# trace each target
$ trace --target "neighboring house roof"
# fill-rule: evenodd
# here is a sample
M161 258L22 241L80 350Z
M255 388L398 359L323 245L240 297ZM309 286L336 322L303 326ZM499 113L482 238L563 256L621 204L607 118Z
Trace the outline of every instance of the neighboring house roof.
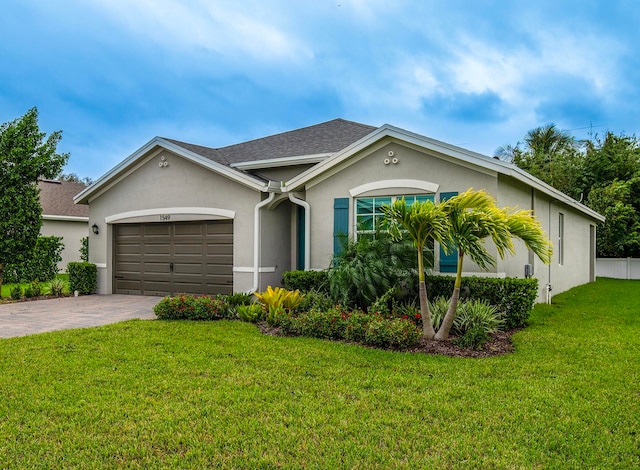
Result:
M42 209L43 218L47 219L70 220L76 220L81 219L88 220L89 214L89 206L74 204L74 196L86 188L85 184L81 183L66 181L42 180L37 183L40 190L39 196Z

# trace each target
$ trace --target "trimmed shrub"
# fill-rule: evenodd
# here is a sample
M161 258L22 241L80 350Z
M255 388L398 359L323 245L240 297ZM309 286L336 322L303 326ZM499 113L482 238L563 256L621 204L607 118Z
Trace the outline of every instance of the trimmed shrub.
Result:
M24 290L24 294L26 298L38 297L38 296L42 295L42 288L39 282L35 280L34 279Z
M228 305L222 298L212 297L207 296L195 297L188 295L180 295L172 297L169 296L162 299L154 308L154 313L158 319L167 320L218 320L230 317Z
M364 343L367 330L369 324L372 320L373 316L361 311L354 311L349 314L347 319L344 336L344 340L360 343Z
M534 278L527 279L513 278L496 278L462 277L461 299L485 300L499 311L504 313L505 324L507 328L521 327L526 325L537 298L538 280ZM452 294L455 278L448 276L427 276L426 280L428 293L430 298L442 296L449 298Z
M283 273L283 286L285 289L293 291L298 290L303 293L307 293L313 291L325 293L328 293L328 280L327 271L308 271L296 270Z
M403 319L394 319L388 320L378 317L369 322L365 331L364 344L377 347L395 349L405 349L416 346L419 342L423 333L413 322Z
M71 292L77 291L81 294L92 294L97 288L97 268L95 264L86 262L69 262L67 268L69 275L69 288Z
M10 295L11 299L16 300L20 300L24 294L20 285L14 285L10 290Z
M327 311L313 310L302 313L298 316L286 315L282 317L278 323L285 333L297 335L327 339L343 339L345 334L347 313L340 308L332 308Z

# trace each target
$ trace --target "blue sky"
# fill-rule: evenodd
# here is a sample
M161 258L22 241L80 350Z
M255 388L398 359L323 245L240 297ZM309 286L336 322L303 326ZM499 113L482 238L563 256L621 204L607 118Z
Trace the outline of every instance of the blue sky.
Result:
M377 126L386 123L488 155L501 144L515 144L531 128L552 122L582 139L591 131L637 134L640 103L640 9L635 1L583 1L340 0L4 0L0 17L0 122L10 121L37 105L43 131L63 130L59 150L72 154L66 171L96 179L157 134L215 148L340 117Z

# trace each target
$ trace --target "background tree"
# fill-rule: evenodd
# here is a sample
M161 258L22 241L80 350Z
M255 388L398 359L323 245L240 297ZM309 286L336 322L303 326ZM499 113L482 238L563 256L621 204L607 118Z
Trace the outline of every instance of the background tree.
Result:
M495 154L502 159L512 162L529 173L574 198L579 199L582 188L579 183L582 172L583 155L581 151L582 144L565 131L560 131L553 123L530 130L524 137L524 143L518 142L515 146L503 145L496 150Z
M56 180L61 181L67 181L71 182L82 183L88 186L92 184L93 180L89 177L80 177L75 173L60 173L56 178Z
M528 131L523 144L503 145L496 150L496 155L505 160L510 161L533 175L605 216L606 220L597 227L597 257L640 257L640 143L635 136L616 135L608 131L602 139L596 135L583 142L578 142L562 131L558 131L553 124Z
M37 184L38 180L44 178L52 179L61 172L68 159L68 154L57 154L56 148L61 136L61 131L52 132L49 136L39 130L37 109L33 108L20 118L0 126L0 288L3 280L4 265L10 262L16 263L28 258L34 247L41 227L42 209L39 200Z

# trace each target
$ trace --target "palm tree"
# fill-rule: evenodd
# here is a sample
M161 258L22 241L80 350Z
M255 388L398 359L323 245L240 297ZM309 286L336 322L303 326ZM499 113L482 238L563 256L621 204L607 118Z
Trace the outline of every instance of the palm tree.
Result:
M407 232L412 241L418 257L419 295L420 308L423 326L423 339L434 339L435 333L431 320L425 282L423 251L428 242L432 239L440 243L445 243L445 238L449 232L448 223L446 215L439 206L430 201L421 202L417 201L408 207L404 198L400 198L391 204L382 207L382 211L385 215L385 223L391 235L397 240L402 238L403 231Z
M550 261L552 253L551 243L545 235L539 222L529 210L512 211L507 208L497 208L495 199L484 191L475 191L471 189L442 203L442 209L448 214L450 231L449 235L450 247L458 249L458 264L454 288L447 313L435 337L436 340L446 340L455 319L459 297L464 257L468 255L482 270L495 265L496 260L488 251L483 243L489 238L493 241L498 255L501 259L508 253L515 253L512 238L521 239L527 248L537 255L547 265Z

